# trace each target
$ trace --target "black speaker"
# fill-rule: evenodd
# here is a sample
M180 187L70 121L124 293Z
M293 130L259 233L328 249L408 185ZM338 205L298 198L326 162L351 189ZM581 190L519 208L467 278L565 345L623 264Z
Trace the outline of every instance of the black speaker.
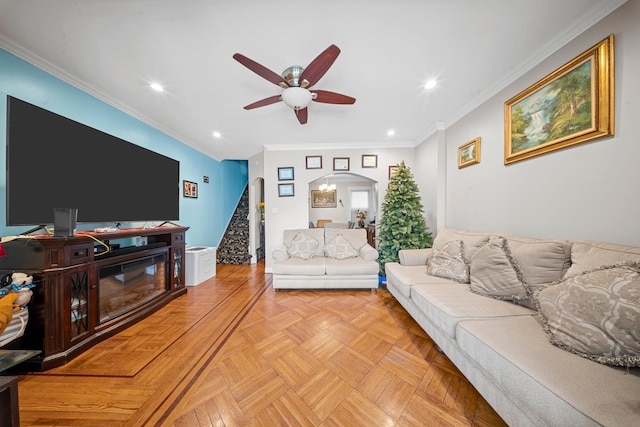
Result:
M77 215L79 209L73 208L54 208L54 237L63 237L74 236L76 231Z

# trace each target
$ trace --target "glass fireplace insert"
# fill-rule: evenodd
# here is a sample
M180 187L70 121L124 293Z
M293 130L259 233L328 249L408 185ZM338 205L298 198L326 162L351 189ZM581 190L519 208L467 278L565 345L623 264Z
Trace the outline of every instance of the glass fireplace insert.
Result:
M168 286L166 253L105 266L98 269L99 279L99 323L103 323L141 306L163 294L169 291Z

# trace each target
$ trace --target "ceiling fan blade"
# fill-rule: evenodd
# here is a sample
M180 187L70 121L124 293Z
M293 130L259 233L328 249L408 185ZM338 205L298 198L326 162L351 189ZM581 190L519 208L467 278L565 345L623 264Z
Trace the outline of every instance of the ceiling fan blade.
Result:
M299 110L294 110L294 112L300 124L305 124L307 123L308 113L308 108L304 108Z
M252 71L267 80L273 83L282 87L290 87L287 81L283 79L280 75L272 71L258 63L252 60L241 54L237 53L233 55L233 58Z
M302 87L310 87L317 83L320 79L328 70L334 62L341 51L337 46L331 45L311 62L304 70L300 76L299 81L307 80L308 84L305 85L301 83Z
M333 92L321 90L313 90L312 93L316 95L316 96L313 100L317 102L335 104L354 104L356 100L355 98L341 94Z
M269 105L274 103L279 102L282 100L280 95L275 95L255 102L244 107L244 109L248 110Z

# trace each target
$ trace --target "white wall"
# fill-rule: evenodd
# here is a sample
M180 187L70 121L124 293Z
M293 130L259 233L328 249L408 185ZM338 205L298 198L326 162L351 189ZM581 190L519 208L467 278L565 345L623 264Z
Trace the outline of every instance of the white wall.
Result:
M637 186L640 181L640 133L638 129L640 114L640 30L640 0L632 0L581 35L505 89L446 130L446 145L436 136L427 140L417 149L418 169L433 168L434 156L445 158L446 181L439 181L435 197L431 183L419 182L427 191L426 200L447 204L436 208L444 218L438 217L438 227L444 226L481 231L509 232L532 237L598 240L640 246L640 198ZM505 166L504 161L504 102L602 40L612 33L615 39L615 136L578 145ZM457 169L457 147L479 136L481 140L481 163L461 169Z
M264 150L263 155L264 160L266 235L266 271L270 273L272 260L271 253L281 246L283 229L308 228L309 218L309 183L321 177L333 172L333 157L350 157L350 172L369 178L379 183L378 212L383 201L388 181L388 166L395 165L404 160L407 165L414 170L415 166L415 148L396 148L394 149L343 149L319 150L315 149L305 150ZM295 195L291 197L278 197L278 180L277 167L294 167L294 177ZM361 168L361 154L378 154L378 168ZM306 155L322 155L323 169L306 169ZM250 161L250 169L254 164ZM254 175L251 171L250 178Z
M413 172L420 194L424 209L424 215L427 227L434 235L438 227L438 188L443 185L444 175L440 177L440 169L438 161L439 145L440 140L444 141L444 132L438 131L425 142L417 147L415 156L418 165Z

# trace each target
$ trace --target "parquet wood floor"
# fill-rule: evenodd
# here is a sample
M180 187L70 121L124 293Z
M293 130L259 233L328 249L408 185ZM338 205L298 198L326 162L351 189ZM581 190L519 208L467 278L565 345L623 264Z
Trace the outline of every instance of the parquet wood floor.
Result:
M350 290L330 291L275 291L262 263L249 266L218 265L216 276L189 291L146 319L94 347L66 365L43 373L19 376L20 417L22 426L458 426L504 426L501 419L387 291Z

